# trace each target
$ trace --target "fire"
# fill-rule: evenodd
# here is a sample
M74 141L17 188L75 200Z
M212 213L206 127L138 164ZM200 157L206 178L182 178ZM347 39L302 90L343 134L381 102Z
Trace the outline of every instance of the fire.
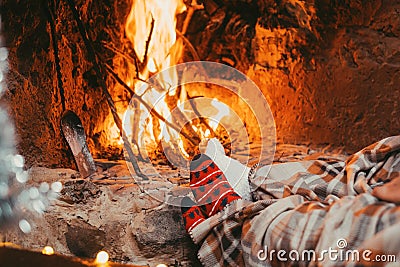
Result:
M129 86L133 86L136 94L141 96L151 107L172 124L171 106L177 109L181 114L185 113L184 108L187 97L185 87L175 88L173 84L178 84L178 76L174 69L165 70L181 62L184 46L182 39L177 37L177 15L186 11L187 7L182 0L134 0L125 25L125 32L135 51L137 57L140 62L139 70L133 69L119 70L126 73L125 81ZM177 131L173 130L162 121L152 116L144 106L137 102L133 106L129 106L124 115L124 129L129 139L136 143L142 142L139 146L148 145L152 142L154 146L158 142L176 144L182 156L188 159L189 155L185 149L184 140ZM216 100L211 103L218 111L210 123L211 129L215 130L218 126L220 120L229 112L229 108ZM200 138L210 137L211 133L209 129L199 130L203 127L191 124L193 133L198 134ZM160 86L156 89L142 81L161 71L158 80ZM186 32L188 22L184 21L181 32ZM142 82L134 79L138 70ZM193 10L188 9L187 18L192 17ZM199 8L198 3L194 0L192 4ZM175 100L176 104L171 104L171 100Z
M214 132L216 130L222 118L228 115L230 111L228 106L214 98L211 102L211 105L217 109L217 113L214 117L213 115L213 120L210 120L209 124L211 128L213 128Z
M181 41L177 41L176 30L176 26L177 22L176 15L185 11L186 7L182 0L134 0L125 25L126 36L132 44L139 60L145 64L145 68L140 71L140 79L147 80L150 75L178 63L180 59L183 48ZM157 90L150 88L143 82L135 82L135 93L142 95L144 100L154 106L155 110L164 117L168 117L169 113L169 108L163 99L166 92L158 92ZM129 137L134 139L140 136L150 135L151 139L155 139L152 127L153 123L148 111L140 104L140 114L125 114L125 116L140 116L140 122L137 136L133 136L131 125L124 125ZM174 88L170 88L170 84L175 84L177 80L176 74L172 72L168 72L161 81L164 88L169 91L169 96L175 93ZM178 133L172 133L165 131L161 131L157 137L159 141L162 137L167 142L169 142L171 133L175 139L178 137ZM147 121L147 128L143 127L146 119L151 121ZM165 126L163 122L160 123L161 130ZM132 75L137 70L131 70ZM128 108L127 112L132 113Z
M120 135L120 132L116 124L115 124L111 114L109 114L109 116L105 119L105 123L108 124L109 133L110 143L112 145L118 146L118 147L123 145L123 141ZM122 117L121 114L117 114L121 117Z
M147 57L147 68L142 75L146 76L146 72L154 72L159 71L177 63L180 59L182 50L182 44L177 44L176 29L176 15L185 11L186 7L182 0L135 0L132 6L127 20L125 29L126 35L131 42L141 62ZM141 77L146 79L147 77Z

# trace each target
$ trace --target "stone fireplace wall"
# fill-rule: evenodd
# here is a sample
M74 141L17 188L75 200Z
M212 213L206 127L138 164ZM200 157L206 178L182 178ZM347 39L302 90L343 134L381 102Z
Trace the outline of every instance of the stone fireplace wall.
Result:
M199 22L193 24L191 40L198 48L199 58L230 64L248 75L261 88L269 103L275 119L278 140L285 143L307 144L322 146L344 147L347 152L353 152L369 144L387 136L399 134L400 124L398 118L400 114L399 102L400 92L399 82L400 52L400 3L396 1L336 1L332 0L316 1L271 1L267 0L253 1L215 1L204 1L207 7L197 18Z
M237 68L255 81L266 97L274 114L279 142L344 147L350 153L381 138L399 133L400 65L400 2L387 0L369 1L342 1L330 0L318 1L218 0L212 1L204 0L205 9L196 11L188 30L187 36L201 59L221 62ZM9 49L10 71L8 78L9 90L2 98L15 121L20 152L24 155L29 165L60 166L72 166L71 156L60 132L60 118L65 108L77 113L83 122L91 151L98 157L121 156L121 147L110 146L108 138L111 120L107 104L98 84L91 64L87 62L85 49L66 1L27 1L3 0L0 5L7 45ZM119 48L124 37L122 25L129 11L129 1L75 1L97 50L106 62L112 65L115 54L104 47L106 43ZM111 77L106 77L113 98L122 109L129 100L123 90L117 90ZM57 75L53 42L56 36L61 77ZM194 60L189 50L185 52L184 60ZM49 21L51 15L56 16L54 28Z
M121 156L121 147L109 147L108 132L113 121L105 98L98 83L92 64L87 61L86 49L79 33L71 12L65 1L2 1L1 7L3 23L9 54L9 60L10 70L8 78L9 91L4 96L2 101L6 103L15 122L18 138L18 147L20 151L26 158L28 165L56 166L73 167L73 159L67 145L63 138L60 127L60 120L64 110L72 110L80 117L87 136L89 147L93 154L103 158ZM96 51L104 57L105 62L110 63L114 55L102 47L103 42L117 44L123 32L121 24L129 9L128 4L124 1L76 1L86 26L90 31L91 38L94 42ZM111 91L114 101L122 105L129 100L125 99L123 93ZM61 77L58 79L53 40L57 40L57 47ZM54 15L54 32L52 32L49 16ZM105 77L110 89L114 88L112 79Z

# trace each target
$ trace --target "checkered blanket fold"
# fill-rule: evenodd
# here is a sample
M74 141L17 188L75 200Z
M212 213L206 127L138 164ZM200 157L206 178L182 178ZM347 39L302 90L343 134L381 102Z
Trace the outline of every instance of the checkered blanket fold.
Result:
M400 206L379 200L370 194L372 184L399 176L400 169L400 136L394 136L382 140L349 157L345 162L308 161L278 164L259 168L250 182L255 202L237 200L229 205L222 211L196 226L190 234L194 242L200 245L198 256L204 266L350 266L368 265L372 266L393 264L398 267L400 263ZM330 251L337 252L332 255L328 255ZM396 256L397 263L387 261L393 261ZM377 262L377 255L382 261Z

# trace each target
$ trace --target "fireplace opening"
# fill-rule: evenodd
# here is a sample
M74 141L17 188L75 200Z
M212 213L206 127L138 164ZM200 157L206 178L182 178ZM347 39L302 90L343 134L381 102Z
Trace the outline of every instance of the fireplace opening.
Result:
M112 259L122 262L169 260L167 256L159 258L158 251L171 256L174 242L188 243L187 236L167 229L164 243L155 241L157 234L147 229L157 224L172 225L182 231L176 210L171 211L160 202L174 203L175 198L188 194L188 164L191 158L205 148L205 140L216 138L222 145L226 154L249 166L261 161L268 164L314 158L322 154L339 159L381 138L398 134L400 127L399 89L400 43L400 5L394 1L239 0L127 0L105 1L75 0L23 1L1 0L2 38L7 49L8 71L6 78L7 90L0 99L15 125L17 151L23 156L33 182L40 183L42 177L52 182L59 180L65 183L59 206L39 220L45 229L61 239L56 249L63 254L94 258L99 249L108 248ZM80 162L95 163L83 177L71 145L63 133L62 120L65 114L75 114L79 119L78 125L83 129L87 148L92 158ZM111 233L116 226L131 234L123 241L134 245L116 249L121 243ZM192 261L183 245L178 250L184 255L176 260L180 262ZM57 230L52 230L48 222L58 217ZM105 211L112 208L121 214L113 218ZM97 207L100 215L91 215L90 205ZM23 243L29 248L39 248L33 241ZM89 239L81 242L80 234L89 232ZM41 247L48 245L42 237L37 237ZM8 238L17 242L23 241L11 233ZM96 240L92 246L84 247L90 238ZM134 218L121 216L124 212L135 214ZM202 62L190 70L191 62ZM206 63L217 64L203 70ZM93 175L95 182L85 178ZM131 195L134 200L126 204Z
M102 64L116 73L131 91L116 81L108 71L103 78L115 104L119 118L123 118L134 92L140 95L140 90L147 90L137 78L145 80L156 72L179 63L201 60L217 62L231 66L244 73L257 84L267 99L275 119L278 141L285 143L342 146L352 152L364 146L373 138L395 134L399 123L390 119L396 117L398 110L393 108L397 100L397 91L392 89L397 56L395 15L391 16L385 14L396 14L395 5L378 2L364 6L352 3L300 1L234 1L230 3L219 1L151 3L147 1L118 1L111 3L97 3L81 1L76 3L78 12ZM4 10L22 10L14 13L4 12L3 20L5 35L10 54L9 92L3 97L3 102L8 102L10 111L15 121L19 140L18 145L29 165L73 167L73 158L62 138L59 122L64 110L72 110L83 120L90 150L98 158L123 158L122 141L92 63L88 58L86 48L67 3L56 1L46 4L9 3L4 1ZM191 95L181 88L175 88L167 94L164 108L167 110L186 98L204 96L205 92L195 92ZM235 102L216 90L209 90L208 97ZM145 108L140 104L134 103L140 110ZM194 137L202 138L189 129Z

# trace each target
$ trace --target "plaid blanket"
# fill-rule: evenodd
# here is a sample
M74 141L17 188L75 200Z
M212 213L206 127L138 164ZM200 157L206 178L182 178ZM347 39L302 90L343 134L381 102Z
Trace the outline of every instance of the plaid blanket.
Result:
M250 180L254 202L238 200L230 204L222 211L196 226L190 233L194 242L200 245L198 256L204 266L352 266L367 265L372 266L387 265L400 266L400 206L379 200L370 194L374 184L398 176L400 171L400 136L393 136L380 141L351 156L344 162L309 161L279 164L259 168Z

